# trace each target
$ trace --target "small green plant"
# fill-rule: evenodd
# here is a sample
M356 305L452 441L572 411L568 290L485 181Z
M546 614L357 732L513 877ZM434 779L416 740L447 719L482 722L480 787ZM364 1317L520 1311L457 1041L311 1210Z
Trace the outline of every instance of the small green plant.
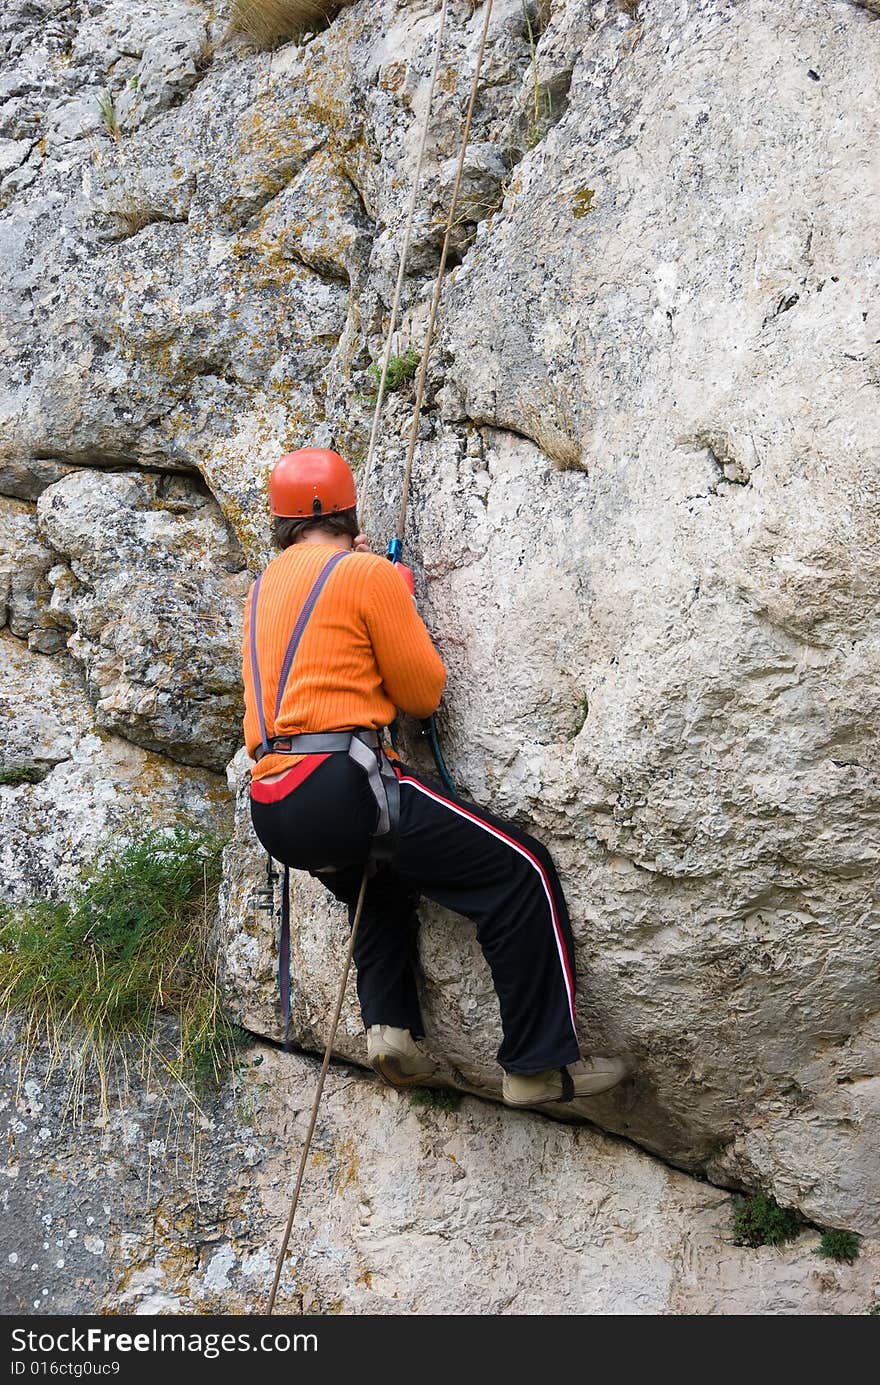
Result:
M20 1023L21 1077L40 1044L48 1042L51 1069L67 1058L70 1066L72 1105L81 1109L88 1077L98 1076L102 1109L107 1109L111 1085L124 1095L131 1061L147 1080L163 1075L193 1094L221 1083L243 1038L224 1011L210 938L215 919L222 842L181 824L169 829L151 829L136 840L106 848L82 876L69 901L38 900L24 906L0 908L0 1005Z
M122 132L118 122L112 95L109 91L105 91L98 99L98 109L108 134L115 140L120 140Z
M781 1207L773 1197L760 1194L741 1202L734 1213L733 1226L734 1243L741 1246L780 1245L797 1237L801 1229L800 1219L795 1212Z
M858 1234L842 1230L831 1229L823 1232L816 1253L826 1258L847 1263L852 1263L859 1257L861 1238Z
M410 1092L410 1103L417 1108L425 1108L448 1112L457 1111L462 1099L462 1093L451 1089L416 1088Z
M526 135L526 143L529 150L533 149L541 139L542 129L541 90L538 76L536 36L525 0L522 1L522 12L525 25L530 57L531 91L531 107ZM552 120L552 99L548 91L545 96L547 124Z
M408 381L413 378L421 362L421 353L415 346L409 346L402 356L390 356L385 379L385 394L396 392ZM369 398L373 403L377 397L382 375L382 360L371 363L367 372L376 380L377 390Z
M46 777L49 767L33 765L17 765L0 769L0 786L15 786L23 784L35 784L40 782Z

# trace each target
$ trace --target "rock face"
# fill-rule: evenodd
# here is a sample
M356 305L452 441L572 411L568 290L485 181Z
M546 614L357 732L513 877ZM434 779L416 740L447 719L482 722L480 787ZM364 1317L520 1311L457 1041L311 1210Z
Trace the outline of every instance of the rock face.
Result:
M451 668L443 730L461 789L538 828L553 847L577 923L584 1042L630 1052L636 1075L625 1091L593 1104L594 1118L681 1163L725 1180L762 1181L815 1216L876 1227L880 1082L876 1077L878 794L878 467L870 416L876 406L877 324L873 276L862 250L878 221L871 176L879 29L844 5L827 6L822 32L764 5L702 6L681 26L661 3L633 27L601 20L583 42L586 6L556 6L538 47L534 78L556 121L515 168L502 205L481 226L446 295L440 425L421 449L413 504L414 546L425 567L423 608ZM497 1013L483 962L462 925L430 916L421 943L430 1034L436 1050L483 1090L497 1090ZM326 908L311 883L298 888L301 934L295 969L301 1036L314 1043L316 1016L327 1015L345 927L334 913L337 946L323 954ZM272 1024L269 939L254 947L255 912L232 909L230 963L253 1023ZM846 198L827 179L839 120L846 118ZM748 121L732 93L746 71L753 94ZM792 120L803 133L781 164L777 153ZM354 1012L340 1051L353 1054Z
M877 1231L880 1133L878 982L880 472L874 434L878 372L876 141L880 120L880 28L869 5L830 0L799 8L760 0L496 2L416 462L407 538L423 612L450 669L441 722L447 756L461 791L534 828L552 848L569 897L578 952L584 1046L630 1054L633 1080L589 1108L592 1120L720 1183L763 1187L822 1223ZM1 491L7 556L0 570L11 662L87 678L79 715L137 756L155 752L191 795L219 768L236 745L238 631L247 576L266 558L265 479L278 451L314 440L364 460L370 417L368 365L382 352L440 4L359 0L312 40L262 56L226 32L228 15L188 0L157 0L134 22L120 3L11 3L0 18ZM426 908L421 950L429 1038L451 1081L496 1094L497 1003L468 925ZM484 8L454 0L395 350L420 345ZM276 1036L272 916L258 907L266 867L248 829L242 755L230 772L239 807L224 889L223 952L232 1001L254 1030ZM295 881L294 1027L300 1043L320 1046L345 944L345 921L309 880ZM411 401L391 395L365 509L371 529L391 532ZM352 996L338 1040L342 1057L364 1058ZM68 816L58 850L76 853L89 832ZM105 758L91 779L96 794L120 792ZM20 895L35 864L25 854L8 887ZM52 781L3 791L24 802Z
M34 653L8 633L0 632L0 718L5 732L0 758L0 877L4 902L62 894L71 887L82 867L90 863L98 847L113 837L136 834L154 823L169 824L182 819L222 833L228 818L228 798L222 780L206 770L191 770L185 773L167 757L152 753L100 728L75 663Z
M51 571L52 607L56 620L72 629L69 651L82 663L100 724L148 748L170 754L178 760L222 770L241 739L241 614L249 581L240 550L212 498L183 477L119 473L108 474L84 469L71 473L43 491L37 506L40 531L56 551L68 555L68 565L58 564Z
M294 1237L279 1289L279 1314L866 1314L880 1298L880 1256L874 1243L850 1266L816 1258L817 1235L809 1230L781 1249L744 1250L731 1244L732 1198L595 1131L560 1126L531 1115L501 1111L469 1098L453 1113L424 1107L339 1067L330 1073ZM0 1117L10 1140L0 1230L0 1295L5 1313L260 1313L265 1309L292 1188L291 1152L305 1136L318 1065L315 1060L259 1047L246 1055L238 1082L215 1099L204 1099L200 1121L183 1105L159 1124L155 1092L133 1091L125 1110L77 1126L63 1119L66 1092L60 1080L33 1076L16 1095L14 1057L8 1053ZM51 1146L51 1173L34 1178Z

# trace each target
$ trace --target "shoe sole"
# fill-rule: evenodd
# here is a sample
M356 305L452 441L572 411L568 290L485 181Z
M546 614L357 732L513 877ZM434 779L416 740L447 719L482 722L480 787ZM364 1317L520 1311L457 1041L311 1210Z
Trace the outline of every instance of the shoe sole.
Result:
M618 1085L625 1079L621 1077L615 1079L588 1092L576 1091L568 1101L563 1101L561 1094L537 1098L524 1102L503 1097L504 1103L514 1109L531 1109L551 1105L563 1107L570 1106L573 1102L590 1098L605 1093Z
M406 1073L402 1068L398 1059L389 1054L381 1053L373 1058L371 1064L373 1069L388 1086L395 1088L405 1088L424 1085L435 1075L433 1070L414 1074Z

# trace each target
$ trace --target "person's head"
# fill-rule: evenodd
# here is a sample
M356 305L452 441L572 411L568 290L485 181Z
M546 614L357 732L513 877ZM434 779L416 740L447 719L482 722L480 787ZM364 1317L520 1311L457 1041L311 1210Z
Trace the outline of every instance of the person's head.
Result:
M284 549L302 539L307 532L318 529L330 536L348 535L353 539L358 533L355 484L350 468L339 454L329 449L307 448L283 455L272 470L269 482L270 505L273 518L273 538L277 547Z

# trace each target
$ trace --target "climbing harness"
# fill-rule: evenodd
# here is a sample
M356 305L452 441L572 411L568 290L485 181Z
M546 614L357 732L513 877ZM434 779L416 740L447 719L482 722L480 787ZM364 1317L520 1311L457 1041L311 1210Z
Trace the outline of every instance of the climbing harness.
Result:
M493 0L486 0L485 15L463 131L461 148L446 225L439 268L433 291L426 336L416 388L414 414L409 435L402 492L396 532L389 542L387 556L396 565L401 559L414 456L424 396L429 355L432 343L466 155L469 135L479 87ZM285 1230L278 1256L266 1314L272 1315L298 1203L324 1085L344 1001L370 870L370 861L365 865L350 933L348 950L330 1028ZM404 275L441 54L441 45L449 1L443 0L429 95L421 135L420 145L391 316L385 348L361 493L362 513L366 503L366 491L375 454L379 423ZM454 789L440 749L435 720L430 717L427 731L440 775L449 791ZM251 621L252 639L256 610L256 593L255 589ZM252 666L256 674L255 646L251 645ZM269 743L260 717L264 744ZM285 867L285 899L287 899L287 871ZM289 1021L289 996L285 1038ZM259 688L257 684L257 701L261 707Z
M373 729L363 728L344 732L310 733L282 736L269 735L264 712L262 688L257 653L256 631L261 574L254 585L251 596L249 654L261 735L261 754L294 754L299 755L345 753L364 770L377 805L377 821L372 840L368 866L375 861L389 859L393 853L399 817L399 784L391 764L384 752L381 734ZM284 693L303 634L320 595L332 572L349 553L342 551L333 554L323 565L308 595L291 634L282 663L274 707L273 726L280 712ZM284 863L278 953L278 987L283 1026L283 1048L288 1049L291 1010L290 957L290 867ZM268 868L271 881L271 855Z

